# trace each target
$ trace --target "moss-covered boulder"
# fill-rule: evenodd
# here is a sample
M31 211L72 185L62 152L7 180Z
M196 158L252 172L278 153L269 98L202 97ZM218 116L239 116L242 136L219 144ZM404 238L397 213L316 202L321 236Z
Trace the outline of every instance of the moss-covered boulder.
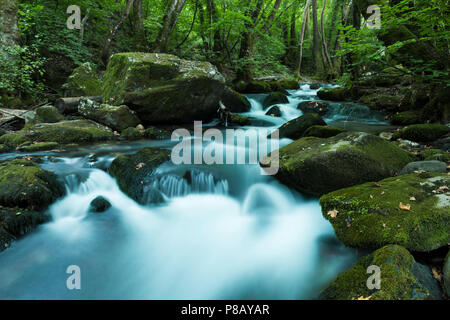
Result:
M281 110L279 106L274 106L270 108L266 113L266 115L276 117L281 117L282 115L282 114Z
M376 248L388 244L399 244L413 251L430 251L447 245L450 241L450 195L448 191L450 184L450 175L435 173L415 173L389 178L376 183L372 182L336 191L323 196L320 200L324 217L331 222L338 238L347 246L361 248Z
M305 102L300 102L297 107L297 109L301 110L304 114L309 113L316 113L320 115L321 116L323 116L327 114L329 110L329 103L328 103L324 101L303 101Z
M37 152L42 151L51 150L55 149L59 147L59 144L55 142L37 142L32 144L21 147L19 150L25 152Z
M345 101L351 97L351 89L347 87L338 87L334 88L323 88L317 92L318 97L323 100L334 101Z
M443 272L443 282L444 290L447 296L450 297L450 250L444 261Z
M66 97L93 96L100 96L102 93L102 85L101 78L93 64L87 62L76 68L74 70L67 80L67 82L63 85L63 89Z
M273 92L266 97L263 102L263 108L265 109L273 105L278 104L284 104L289 103L289 101L286 95L282 92Z
M338 128L330 126L323 126L315 125L308 128L303 135L305 137L310 137L327 138L335 136L344 132L345 132L345 130Z
M154 53L120 53L112 56L109 63L104 77L102 94L105 103L115 105L128 105L132 110L136 111L138 116L145 124L180 123L188 123L197 120L209 120L216 116L219 103L225 88L225 79L212 64L205 62L183 60L173 55Z
M279 134L280 138L284 138L297 139L303 136L307 129L313 126L317 125L322 126L326 126L326 124L323 120L318 114L312 113L308 113L288 122L283 125L279 128Z
M0 145L0 153L3 153L8 152L12 149L11 148L6 146L7 145L1 144Z
M397 95L380 92L376 92L376 93L364 96L360 98L360 102L366 105L370 108L374 110L396 111L399 109L401 102L401 97Z
M65 119L63 115L59 113L58 109L56 107L48 105L49 106L44 106L40 107L35 110L36 114L36 122L50 123L54 123L62 121Z
M49 205L65 193L65 189L58 180L56 175L50 172L43 170L30 161L22 160L15 160L0 163L0 205L7 207L16 207L34 209L39 209L44 208Z
M359 259L352 268L341 274L324 290L320 294L320 299L335 300L356 300L360 299L377 300L413 300L440 299L438 285L432 276L429 268L416 262L411 254L403 247L396 245L387 245L366 256ZM378 267L380 272L380 289L368 289L368 278L374 273L367 271L370 266Z
M415 124L417 125L412 125L405 128L393 134L393 139L404 139L413 141L418 142L431 142L436 140L450 132L450 127L444 125L436 124Z
M396 113L391 116L391 123L394 125L399 125L403 126L415 124L419 124L421 121L421 117L419 112L417 111L403 111L405 112L400 112Z
M247 112L251 109L251 105L247 98L245 97L241 94L228 87L225 87L225 88L222 95L221 100L226 107L232 112L240 113Z
M390 143L379 137L363 133L343 133L333 137L324 139L313 137L305 137L295 141L289 145L280 149L279 154L279 170L276 178L298 191L313 195L322 195L332 191L370 181L377 181L395 174L401 170L405 165L413 160L411 155L394 144Z
M230 123L234 125L241 126L247 126L251 124L251 119L247 117L235 114L232 114L231 116Z
M155 169L165 162L170 160L170 151L156 148L145 148L138 151L137 153L129 155L122 155L116 158L112 163L109 169L109 173L116 178L120 189L129 196L141 204L146 204L152 201L159 202L163 199L157 198L158 194L152 194L151 185L147 185L148 180L153 173ZM148 199L148 197L153 197L152 199Z
M0 144L3 144L11 148L15 148L27 145L33 142L54 142L59 144L82 143L87 143L110 140L114 138L112 130L104 126L89 120L72 120L70 121L64 121L56 123L44 123L25 128L21 131L10 133L0 137Z
M158 140L164 140L171 139L172 134L172 130L159 128L155 127L147 127L149 128L145 129L144 136L149 139Z
M131 127L122 131L120 138L123 140L127 140L131 141L143 139L145 134L145 132L142 132L136 128Z
M427 149L420 152L419 155L424 161L435 160L445 162L450 162L450 153L446 151L439 149Z
M111 106L107 104L100 104L94 101L87 98L81 98L78 108L78 112L84 117L97 122L117 131L121 131L127 128L131 127L135 127L141 123L141 121L134 112L130 110L127 106L123 105L119 106Z

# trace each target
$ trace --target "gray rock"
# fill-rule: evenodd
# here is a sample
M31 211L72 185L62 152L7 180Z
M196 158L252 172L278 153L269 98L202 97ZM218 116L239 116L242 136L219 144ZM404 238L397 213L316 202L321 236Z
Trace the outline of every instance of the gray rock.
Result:
M413 173L416 171L436 172L437 173L445 173L447 169L447 167L446 163L435 160L432 160L428 161L421 161L408 163L400 172L401 176L403 174L408 174Z
M108 200L101 196L100 196L96 198L91 202L89 211L91 212L98 213L102 213L108 210L111 206L110 202Z

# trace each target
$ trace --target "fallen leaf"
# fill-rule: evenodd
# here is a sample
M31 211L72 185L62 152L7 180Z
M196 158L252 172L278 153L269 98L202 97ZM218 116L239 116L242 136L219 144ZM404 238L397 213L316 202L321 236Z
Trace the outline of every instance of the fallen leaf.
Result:
M329 211L328 212L327 214L333 218L336 218L339 212L340 211L338 211L335 209Z
M440 282L442 279L442 275L438 272L436 268L432 267L432 273L434 278Z
M401 202L400 201L399 208L400 209L404 211L410 211L411 209L411 205L409 204L404 204Z
M416 201L416 198L414 197L410 197L410 201Z
M373 186L378 187L382 187L382 185L378 183L373 183Z

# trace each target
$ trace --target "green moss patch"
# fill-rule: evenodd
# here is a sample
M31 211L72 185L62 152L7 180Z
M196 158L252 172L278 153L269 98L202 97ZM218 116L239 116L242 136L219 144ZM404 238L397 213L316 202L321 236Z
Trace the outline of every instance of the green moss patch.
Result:
M450 132L450 128L448 126L437 124L415 124L417 125L412 125L405 128L393 134L393 139L404 139L413 141L418 142L431 142L436 140Z

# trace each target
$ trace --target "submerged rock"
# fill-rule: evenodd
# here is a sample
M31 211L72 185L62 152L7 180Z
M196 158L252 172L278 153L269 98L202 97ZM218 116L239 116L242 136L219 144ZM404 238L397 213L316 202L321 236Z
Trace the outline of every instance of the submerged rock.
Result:
M333 137L325 139L313 137L304 137L281 149L279 157L279 171L276 178L298 191L313 195L321 195L342 188L360 184L369 181L377 181L396 174L408 163L414 160L410 154L398 147L394 143L390 143L379 137L363 133L343 133Z
M131 127L135 127L141 123L140 119L125 105L117 106L112 106L105 104L100 104L87 98L82 98L78 107L78 112L84 117L97 122L106 126L114 130L121 131L127 128Z
M446 163L440 161L434 160L430 160L428 161L422 161L412 162L406 165L400 172L400 174L408 174L413 173L416 171L422 171L440 173L444 173L447 171L447 167Z
M320 200L324 217L330 221L338 238L347 246L359 248L375 248L388 244L399 244L412 251L431 251L447 245L450 241L450 196L448 192L450 184L450 176L445 174L429 173L419 173L400 176L386 179L375 183L371 182L333 192L324 196Z
M110 140L114 138L112 130L104 126L89 120L73 120L69 121L64 121L56 123L45 123L35 125L17 132L10 133L0 137L0 144L3 144L11 148L15 148L35 142L54 142L59 144L82 143L86 143Z
M436 140L450 132L450 128L448 126L437 124L419 124L415 125L411 125L393 134L393 139L405 139L417 142L431 142Z
M154 171L157 167L170 159L170 151L156 148L145 148L140 150L136 153L131 155L122 155L116 158L112 163L109 169L111 176L115 177L121 190L136 201L142 204L146 204L147 200L144 196L146 189L144 189L150 187L145 185L145 181Z
M173 55L154 53L120 53L112 56L108 65L103 84L103 98L104 103L119 105L125 104L135 111L140 119L146 124L177 123L187 123L197 120L208 120L215 117L220 100L225 89L225 79L212 64L205 62L183 60Z
M100 96L102 92L102 85L101 78L98 73L93 64L87 62L76 68L74 70L67 80L67 81L62 87L65 92L66 97L93 96Z
M284 138L297 139L303 136L307 129L315 125L322 126L326 126L326 124L323 120L318 114L312 113L308 113L288 122L283 125L279 128L279 132L280 138Z
M102 213L108 210L111 206L110 202L108 200L101 196L100 196L96 198L90 203L90 207L89 211L91 212L98 213Z
M358 260L351 269L339 275L320 295L320 299L337 300L355 300L359 299L380 300L409 300L440 299L439 286L432 276L429 268L416 262L411 254L403 247L396 245L388 245ZM379 267L380 273L380 289L369 289L367 283L371 274L366 271L371 266Z
M289 103L289 101L287 97L284 93L280 92L273 92L266 97L263 102L263 108L265 109L273 105L278 104L284 104Z

